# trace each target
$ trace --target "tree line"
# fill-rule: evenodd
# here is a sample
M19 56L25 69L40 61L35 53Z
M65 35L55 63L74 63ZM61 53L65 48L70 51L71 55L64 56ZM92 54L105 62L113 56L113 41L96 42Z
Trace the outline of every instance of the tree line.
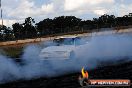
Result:
M127 14L129 15L125 15L122 17L116 17L113 15L109 15L105 14L97 18L93 18L92 20L83 20L74 16L62 16L56 17L53 19L47 18L37 23L35 23L35 21L32 17L28 17L26 18L24 23L20 24L21 23L14 23L12 26L12 28L0 25L0 41L14 40L30 38L35 38L44 36L55 35L53 34L70 33L81 32L88 31L92 31L97 29L100 30L100 28L110 28L123 26L127 26L132 25L132 13Z

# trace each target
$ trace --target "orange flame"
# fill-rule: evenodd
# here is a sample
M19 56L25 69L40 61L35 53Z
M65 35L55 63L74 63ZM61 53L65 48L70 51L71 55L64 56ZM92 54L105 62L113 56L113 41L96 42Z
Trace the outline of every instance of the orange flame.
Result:
M84 71L84 66L81 71L83 79L84 78L88 78L89 76L87 71Z

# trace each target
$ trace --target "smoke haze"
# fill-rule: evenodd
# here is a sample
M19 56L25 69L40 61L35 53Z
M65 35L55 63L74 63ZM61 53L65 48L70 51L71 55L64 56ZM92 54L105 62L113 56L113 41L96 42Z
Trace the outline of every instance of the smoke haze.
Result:
M107 35L88 37L83 38L78 42L83 43L85 44L76 47L75 51L76 57L70 60L58 60L45 61L39 58L39 54L42 48L37 45L30 45L26 47L25 46L24 53L21 58L23 62L23 65L21 65L18 63L17 63L10 58L1 55L0 58L0 83L21 79L28 79L42 77L50 77L64 74L69 73L76 72L80 72L80 70L83 66L87 68L89 70L97 67L100 61L101 62L110 62L108 61L116 62L119 60L125 58L123 59L130 58L131 61L132 53L132 35L130 34L126 34L118 35L115 34L111 35ZM44 45L49 46L50 46L54 43L49 42L48 43L44 43Z

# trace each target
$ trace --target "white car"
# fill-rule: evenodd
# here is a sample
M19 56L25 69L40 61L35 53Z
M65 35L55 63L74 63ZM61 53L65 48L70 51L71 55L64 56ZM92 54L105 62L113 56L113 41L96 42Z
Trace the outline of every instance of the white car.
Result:
M56 59L60 60L69 59L74 59L75 58L75 54L74 50L75 50L77 46L77 42L80 38L76 36L71 36L73 37L63 37L57 38L53 40L54 42L55 44L56 42L56 46L52 46L42 49L39 56L44 60Z

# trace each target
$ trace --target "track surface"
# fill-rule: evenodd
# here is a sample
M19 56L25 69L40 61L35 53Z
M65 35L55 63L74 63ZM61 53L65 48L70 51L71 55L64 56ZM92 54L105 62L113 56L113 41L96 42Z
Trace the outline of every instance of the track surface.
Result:
M14 82L3 84L0 85L0 88L81 88L78 82L78 76L82 73L74 73L72 74L64 75L59 77L51 78L44 78L34 79L26 81L25 80L21 80ZM127 62L115 65L111 65L102 67L99 67L93 70L89 71L90 78L93 79L132 79L132 61L128 61L130 62ZM124 88L132 88L132 87L121 87ZM111 88L111 87L107 87L107 88ZM113 88L117 88L115 87L113 87Z

